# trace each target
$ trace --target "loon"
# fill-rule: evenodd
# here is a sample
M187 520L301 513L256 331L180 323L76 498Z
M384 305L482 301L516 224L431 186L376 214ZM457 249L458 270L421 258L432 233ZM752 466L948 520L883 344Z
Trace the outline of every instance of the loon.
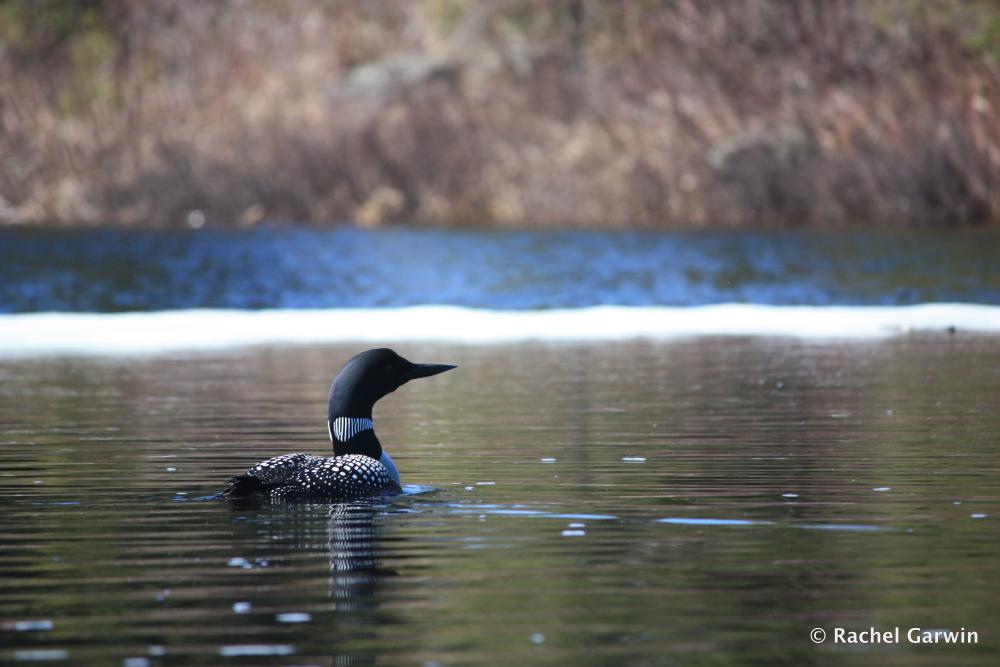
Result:
M231 478L222 496L231 499L262 497L274 500L314 499L319 500L348 500L402 491L399 474L391 458L383 450L374 432L372 409L376 402L412 379L432 376L453 369L455 365L411 363L389 348L366 350L350 359L333 381L329 394L327 430L333 446L334 457L318 456L302 453L286 454L257 463L245 473Z

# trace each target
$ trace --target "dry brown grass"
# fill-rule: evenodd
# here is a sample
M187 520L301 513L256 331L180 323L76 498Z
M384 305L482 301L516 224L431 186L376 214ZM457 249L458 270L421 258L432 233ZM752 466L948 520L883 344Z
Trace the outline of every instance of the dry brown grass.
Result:
M179 225L206 219L217 224L255 224L263 220L454 225L637 227L917 227L1000 224L1000 69L995 58L1000 12L987 2L884 0L749 0L604 3L593 0L434 0L373 3L227 0L212 2L113 0L28 2L0 1L0 220L28 223L105 223Z

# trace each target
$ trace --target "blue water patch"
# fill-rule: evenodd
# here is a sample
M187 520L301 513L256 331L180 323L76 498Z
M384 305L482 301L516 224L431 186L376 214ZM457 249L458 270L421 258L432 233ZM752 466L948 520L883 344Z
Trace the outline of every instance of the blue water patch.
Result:
M436 487L427 485L407 484L402 484L402 492L400 495L405 496L418 495L431 493L437 490Z
M227 645L219 647L218 654L224 657L272 656L285 656L295 654L295 649L293 645L285 644L243 644L241 645Z
M159 231L110 229L86 230L0 229L0 312L110 312L213 308L239 309L294 308L381 308L433 304L509 310L575 308L604 304L686 306L738 302L780 305L899 305L929 302L1000 303L1000 234L985 232L907 233L714 233L466 231L287 227L240 230Z
M441 502L414 505L414 509L419 512L434 511L443 511L449 514L464 514L512 517L524 517L571 520L612 521L618 519L616 515L592 513L556 512L548 510L538 509L523 505L506 505L483 503L472 504L460 502Z
M15 661L55 661L68 660L70 653L64 649L26 649L24 650L18 650L14 651L13 656Z
M797 524L793 526L796 528L806 530L841 531L842 532L881 532L894 529L885 527L863 524L834 524Z
M680 525L709 526L740 526L763 525L774 525L771 521L746 520L742 519L724 519L702 518L668 517L655 520L659 523Z
M723 526L772 526L785 527L806 530L815 530L841 532L872 532L893 531L893 528L884 527L866 524L853 524L841 523L803 524L779 522L767 520L733 519L682 517L667 517L654 520L658 523L677 525L710 527Z

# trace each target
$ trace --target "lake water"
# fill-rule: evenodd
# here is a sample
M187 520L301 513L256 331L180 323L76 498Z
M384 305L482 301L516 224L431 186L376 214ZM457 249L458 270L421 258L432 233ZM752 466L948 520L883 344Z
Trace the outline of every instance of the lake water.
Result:
M0 312L69 311L117 312L203 308L381 308L436 304L495 309L575 308L601 304L629 306L687 306L733 302L779 305L900 305L931 302L1000 303L1000 234L995 232L857 233L727 233L475 232L341 227L330 230L283 228L246 231L36 230L0 229Z
M996 236L920 237L894 252L879 237L787 235L752 237L744 244L729 236L499 235L501 247L441 267L441 255L462 259L492 235L403 232L372 232L372 242L343 247L341 233L364 240L367 232L296 231L289 238L350 263L388 237L425 259L378 270L410 296L382 304L383 284L343 288L333 259L318 260L337 280L311 275L300 256L281 261L284 236L276 232L208 236L61 232L0 234L3 311L0 339L0 663L150 665L441 665L994 664L1000 641L999 531L1000 501L1000 337L960 319L975 311L991 329L995 309L946 311L957 333L935 326L821 335L803 328L811 317L829 326L845 317L872 318L862 306L944 301L997 305ZM292 451L326 452L325 401L329 381L346 359L372 341L262 342L235 347L203 346L195 336L129 349L131 338L156 331L158 313L142 314L134 331L113 315L79 315L130 354L109 354L107 345L68 346L78 330L61 331L37 311L92 312L210 307L400 308L430 301L521 316L520 333L483 343L467 336L410 337L385 325L378 334L409 359L458 364L456 371L412 383L377 404L375 417L380 438L400 468L408 494L377 503L235 506L210 498L230 475L267 456ZM790 328L781 335L716 335L722 326L705 314L680 335L651 335L646 307L693 306L692 312L745 318L748 310L699 311L697 306L748 300ZM581 308L606 303L634 306L636 334L584 340L549 332L535 307ZM834 629L863 630L901 630L901 644L834 645ZM978 643L925 645L907 642L907 629L977 631ZM731 245L755 266L752 281L728 278L712 244ZM671 276L700 253L703 274L670 299ZM802 273L763 279L758 261L789 271L790 245L803 250ZM560 283L557 269L587 257L608 257ZM883 248L852 263L835 257L844 247ZM19 336L52 336L44 347L30 347L2 334L18 327ZM798 303L831 304L831 308L781 320ZM275 309L263 319L273 328L298 316ZM389 321L411 321L412 311L383 310ZM251 255L230 266L226 248ZM695 295L693 284L715 285L711 296ZM829 633L824 644L809 640L814 627ZM196 326L199 314L180 312L178 321ZM581 321L600 327L601 310Z

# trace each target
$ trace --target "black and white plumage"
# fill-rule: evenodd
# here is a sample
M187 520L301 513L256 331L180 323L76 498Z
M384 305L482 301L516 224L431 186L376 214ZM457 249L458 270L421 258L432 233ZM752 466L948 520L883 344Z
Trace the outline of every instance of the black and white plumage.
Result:
M434 375L452 369L453 365L431 364L413 364L391 350L383 348L364 352L350 359L332 383L329 397L327 429L335 451L332 457L298 453L279 456L255 464L246 473L232 477L223 495L231 500L259 497L275 500L315 499L320 500L348 500L401 491L399 475L391 458L383 450L375 435L371 412L375 402L412 379Z
M331 421L328 420L328 431L331 441L335 441L346 442L362 431L367 430L374 430L374 424L372 419L344 417L339 417Z
M314 456L303 452L275 457L259 463L249 469L242 477L256 480L262 493L271 499L297 500L334 498L347 500L373 496L388 491L398 491L398 486L382 463L366 455L353 454L337 457Z

